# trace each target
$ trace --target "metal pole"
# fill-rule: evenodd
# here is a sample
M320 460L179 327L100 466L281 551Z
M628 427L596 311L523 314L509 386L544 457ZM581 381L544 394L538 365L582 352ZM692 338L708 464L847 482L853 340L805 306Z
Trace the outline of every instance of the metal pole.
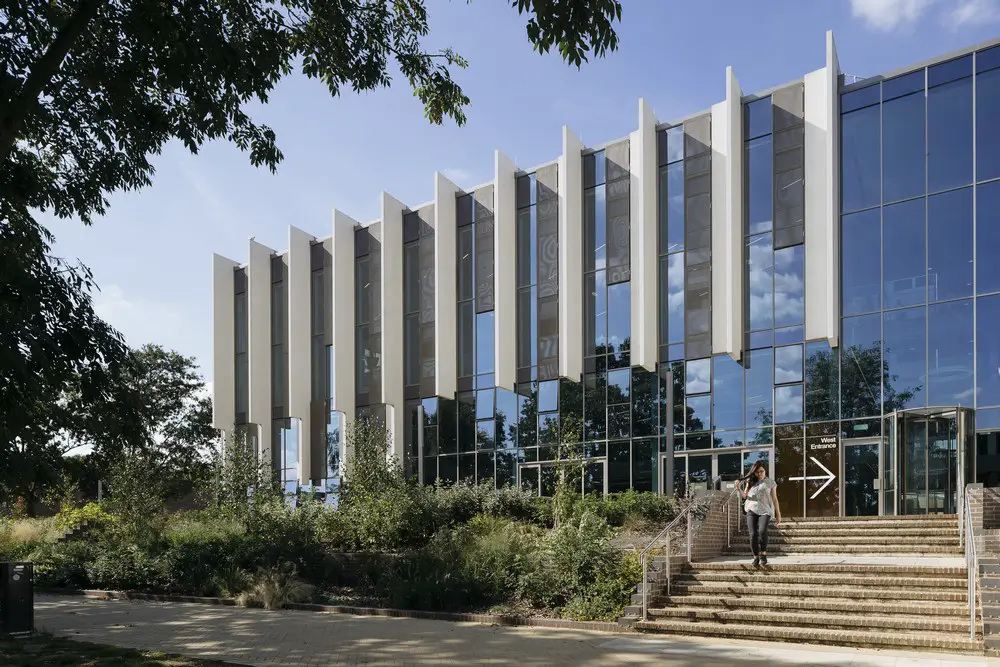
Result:
M648 575L648 563L646 554L643 554L642 559L642 610L642 620L644 621L648 620L648 590L649 586Z
M692 536L693 534L692 517L693 512L689 511L687 515L687 529L686 533L687 551L687 562L692 563Z
M666 544L665 563L667 583L667 597L670 598L671 590L671 540L669 531L666 536Z

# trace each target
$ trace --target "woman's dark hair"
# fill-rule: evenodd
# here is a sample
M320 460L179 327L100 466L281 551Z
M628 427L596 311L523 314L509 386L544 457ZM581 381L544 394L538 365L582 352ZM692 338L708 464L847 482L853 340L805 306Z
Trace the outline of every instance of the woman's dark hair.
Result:
M751 467L747 474L742 479L743 482L747 482L747 489L751 488L757 484L760 480L756 477L756 471L759 469L765 469L763 462L757 460Z

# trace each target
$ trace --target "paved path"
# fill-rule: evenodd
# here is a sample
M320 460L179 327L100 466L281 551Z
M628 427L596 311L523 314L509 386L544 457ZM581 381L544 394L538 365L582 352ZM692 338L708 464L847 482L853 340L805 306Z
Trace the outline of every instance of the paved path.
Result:
M912 654L745 642L700 641L541 628L508 628L412 619L399 619L290 611L273 612L191 604L88 600L80 597L38 596L36 600L36 627L56 634L98 643L169 652L259 666L323 667L365 665L392 667L429 666L538 667L556 665L591 667L611 665L688 667L802 665L836 665L864 667L1000 667L1000 660L926 653Z

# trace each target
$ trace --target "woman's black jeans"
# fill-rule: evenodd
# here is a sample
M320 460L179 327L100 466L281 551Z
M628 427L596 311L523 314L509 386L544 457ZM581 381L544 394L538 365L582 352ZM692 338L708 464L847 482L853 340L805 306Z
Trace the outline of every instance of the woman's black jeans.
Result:
M758 515L750 510L746 514L746 518L750 539L752 552L755 557L759 557L761 553L767 551L768 536L768 529L771 518L769 515Z

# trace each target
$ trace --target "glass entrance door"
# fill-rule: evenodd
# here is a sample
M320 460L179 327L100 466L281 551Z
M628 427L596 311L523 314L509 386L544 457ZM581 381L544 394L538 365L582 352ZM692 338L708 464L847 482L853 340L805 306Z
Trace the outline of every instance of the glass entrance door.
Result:
M882 442L880 438L859 440L845 440L843 448L844 456L843 494L844 516L867 516L879 514L879 482L880 478L879 461L879 452Z
M965 485L975 479L974 443L969 434L974 432L973 412L966 408L912 410L896 413L892 422L892 436L899 463L896 510L901 514L925 514L934 513L955 514L960 511Z

